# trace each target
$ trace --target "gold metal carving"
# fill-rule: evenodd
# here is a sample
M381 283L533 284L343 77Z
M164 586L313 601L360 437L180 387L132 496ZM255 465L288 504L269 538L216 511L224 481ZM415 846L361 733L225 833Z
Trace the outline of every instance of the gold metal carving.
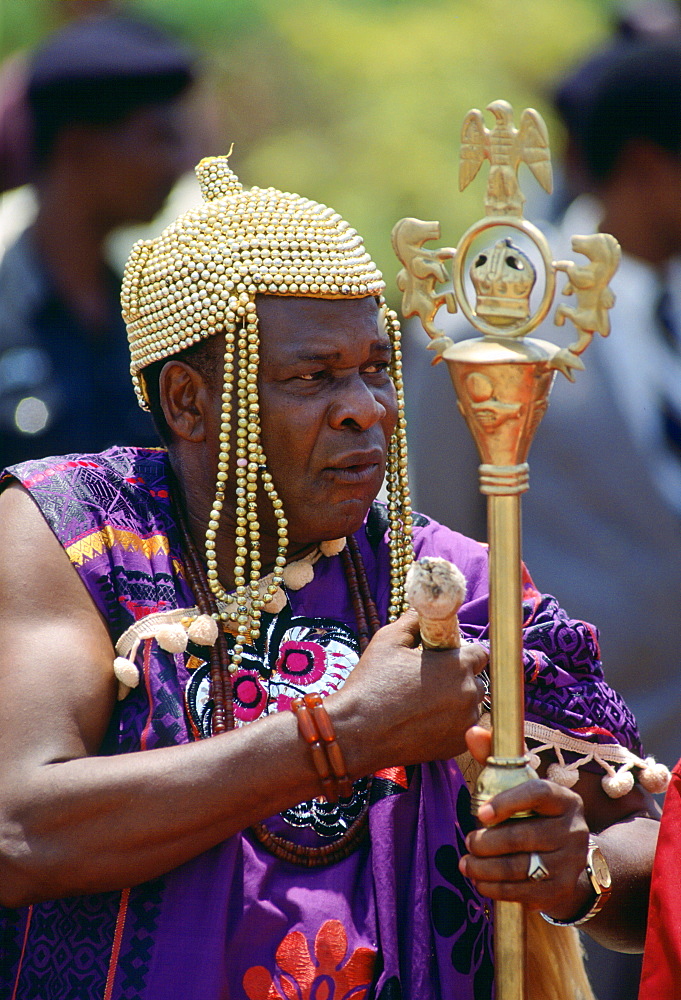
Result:
M580 266L570 261L554 261L554 269L565 271L568 280L563 289L563 295L575 294L577 301L575 308L560 303L555 312L555 323L561 326L570 318L578 331L578 340L559 352L553 359L554 366L573 382L572 369L583 369L584 365L579 356L590 343L595 331L606 337L610 331L609 311L614 304L615 298L608 284L616 271L621 258L621 249L616 239L607 233L588 236L572 236L572 249L585 255L590 263Z
M436 222L429 222L406 217L394 227L391 236L394 251L404 266L399 272L396 279L397 286L403 294L402 303L403 314L408 317L418 315L424 328L435 342L428 346L440 353L453 342L434 326L435 315L441 306L445 305L450 313L456 313L456 296L452 290L435 293L435 284L450 281L445 262L454 257L455 251L449 247L438 251L424 249L423 243L440 237L440 225Z
M545 234L523 217L524 198L518 182L518 168L525 163L545 190L552 188L548 133L539 113L525 108L516 130L511 105L497 100L487 107L496 120L488 130L478 109L470 111L463 122L459 181L462 190L473 180L485 159L491 164L484 202L485 214L462 235L455 249L426 250L423 243L439 238L439 223L405 219L393 229L393 245L403 267L398 276L405 315L419 315L431 340L430 349L447 364L462 413L479 450L480 491L487 496L490 555L490 624L493 752L481 774L473 798L474 811L495 794L535 777L523 748L524 694L522 659L522 607L520 497L529 486L528 452L546 407L557 370L574 382L574 372L584 367L580 356L597 333L606 336L610 329L608 312L615 300L609 284L621 257L618 242L607 234L573 237L572 249L587 261L554 260ZM496 1000L523 1000L524 926L521 904L500 901L495 908ZM560 301L553 317L559 327L569 320L577 330L577 340L566 348L528 336L552 311L559 271L568 277L561 294L574 297L574 305ZM443 303L451 313L458 309L482 336L455 343L434 325L437 311ZM521 236L534 247L544 273L538 275L530 255L512 241ZM473 247L489 231L494 242L480 251ZM538 276L541 290L534 308L531 297ZM471 303L466 286L466 267L476 301Z
M468 112L462 125L459 187L462 192L477 174L483 161L487 158L491 164L485 201L485 214L489 216L500 215L522 216L525 199L518 183L517 172L521 163L527 164L543 188L550 194L552 187L552 173L547 129L541 116L531 108L522 112L520 128L516 129L513 123L513 108L505 100L497 100L486 106L497 120L493 129L486 129L481 111L474 109Z

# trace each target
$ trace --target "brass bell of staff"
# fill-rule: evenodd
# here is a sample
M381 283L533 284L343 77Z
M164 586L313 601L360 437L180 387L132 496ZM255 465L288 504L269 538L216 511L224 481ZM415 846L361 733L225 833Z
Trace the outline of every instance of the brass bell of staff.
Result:
M536 110L524 109L516 129L511 104L499 99L486 107L496 122L488 129L480 110L470 110L462 124L459 187L462 191L476 176L485 159L490 163L483 216L464 233L456 248L426 249L423 244L440 238L440 224L406 217L392 231L392 245L403 266L397 277L404 316L418 315L430 339L435 362L446 361L460 408L480 453L480 491L487 496L488 537L490 549L490 661L492 704L492 754L480 776L473 797L473 812L496 793L536 777L524 749L524 685L522 661L522 593L520 496L529 486L527 457L533 437L546 410L550 392L557 370L574 382L574 372L584 368L581 356L596 332L606 337L610 331L609 311L615 300L608 284L620 263L620 246L607 234L572 237L572 249L586 261L553 260L546 237L522 216L525 199L518 183L519 164L525 163L548 194L553 188L547 128ZM523 1000L524 914L520 903L498 901L495 906L496 1000ZM562 295L571 296L574 304L558 303L553 321L560 326L570 319L578 338L566 348L527 336L547 317L555 300L557 272L567 275ZM482 336L456 343L435 326L436 313L443 305L451 314L460 311ZM538 275L530 256L533 245L544 272L540 301L532 312L530 297ZM476 302L470 302L464 275L467 267ZM492 241L482 249L475 248L486 233ZM520 236L530 253L513 243Z

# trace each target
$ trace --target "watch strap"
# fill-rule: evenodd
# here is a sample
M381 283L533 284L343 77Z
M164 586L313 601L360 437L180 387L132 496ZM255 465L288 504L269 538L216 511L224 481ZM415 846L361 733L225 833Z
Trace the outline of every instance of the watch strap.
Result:
M594 917L604 906L610 897L612 890L612 884L609 870L596 839L590 836L589 841L586 864L586 872L593 889L596 894L595 899L587 911L570 920L557 920L541 911L541 915L545 921L555 926L571 926L578 927L584 924Z

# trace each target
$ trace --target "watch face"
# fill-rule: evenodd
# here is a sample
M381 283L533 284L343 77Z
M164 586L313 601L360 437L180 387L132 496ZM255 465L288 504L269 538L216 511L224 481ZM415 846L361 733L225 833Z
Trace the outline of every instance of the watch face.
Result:
M607 890L611 888L612 881L609 869L600 849L596 848L591 852L590 863L594 877L600 886L602 890Z

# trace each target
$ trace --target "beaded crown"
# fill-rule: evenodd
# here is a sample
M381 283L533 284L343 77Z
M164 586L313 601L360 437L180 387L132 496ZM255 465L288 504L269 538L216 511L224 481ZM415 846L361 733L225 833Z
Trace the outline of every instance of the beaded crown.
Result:
M329 207L294 194L271 188L245 190L228 164L227 156L203 158L196 170L205 204L182 215L155 239L140 241L133 247L125 269L121 298L131 354L131 374L140 405L147 408L140 372L146 365L170 356L215 333L235 330L246 304L253 303L257 294L335 299L381 295L386 285L356 231Z

